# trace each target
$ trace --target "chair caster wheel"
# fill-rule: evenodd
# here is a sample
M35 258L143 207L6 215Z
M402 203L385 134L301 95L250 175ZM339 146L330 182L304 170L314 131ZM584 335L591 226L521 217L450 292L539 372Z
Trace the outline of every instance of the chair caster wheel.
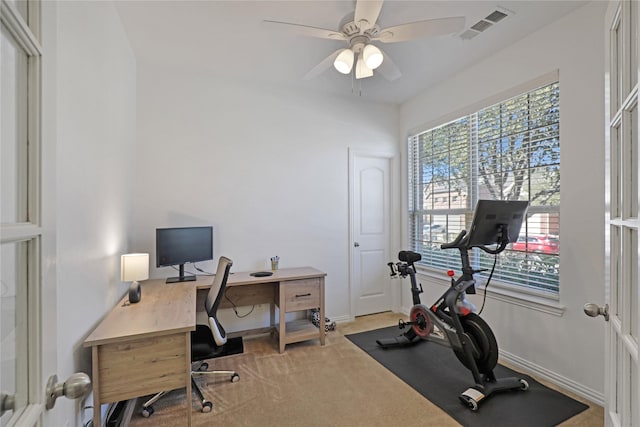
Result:
M212 411L213 404L212 403L208 401L204 401L203 404L201 411L201 412L206 413L208 413Z
M238 382L240 379L240 377L238 373L233 373L230 379L230 380L233 384L233 382Z
M520 389L524 391L525 391L529 389L529 385L527 381L523 379L521 379L519 380L520 384Z
M209 367L208 363L204 362L198 367L198 371L202 372L207 371L208 367Z
M149 407L143 407L141 413L141 415L145 418L149 418L154 412L154 410L152 406L147 406Z

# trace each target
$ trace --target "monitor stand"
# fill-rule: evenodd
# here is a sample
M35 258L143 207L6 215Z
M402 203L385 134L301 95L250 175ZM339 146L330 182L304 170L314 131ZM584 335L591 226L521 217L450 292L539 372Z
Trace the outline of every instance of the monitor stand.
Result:
M173 277L167 278L166 283L171 283L186 282L193 281L197 280L195 275L189 275L185 276L184 271L184 264L180 264L179 267L179 276L177 277Z

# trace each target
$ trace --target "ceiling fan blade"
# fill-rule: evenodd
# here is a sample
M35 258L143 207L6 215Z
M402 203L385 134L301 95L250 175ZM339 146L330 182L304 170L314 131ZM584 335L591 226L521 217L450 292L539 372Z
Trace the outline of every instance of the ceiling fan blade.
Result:
M303 80L310 80L318 76L332 66L338 54L344 49L342 48L334 52L323 60L306 74L303 78Z
M402 75L399 69L386 52L383 51L384 60L380 66L376 69L385 79L389 81L393 81L397 79Z
M361 32L371 28L375 25L381 11L383 0L357 0L355 11L354 22L358 24L359 22Z
M263 25L269 28L290 33L293 33L304 36L336 40L346 40L345 35L338 31L290 23L266 20L264 20Z
M385 43L400 42L426 37L443 35L458 32L464 28L465 17L452 17L450 18L435 19L415 22L382 29L380 31L378 37L374 39Z

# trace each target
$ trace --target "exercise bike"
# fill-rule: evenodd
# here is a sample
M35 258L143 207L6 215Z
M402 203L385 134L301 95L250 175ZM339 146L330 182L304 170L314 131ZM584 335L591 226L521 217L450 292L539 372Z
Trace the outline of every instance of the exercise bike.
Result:
M388 263L392 277L410 277L413 302L408 322L399 320L399 329L410 327L408 331L398 337L377 340L377 344L384 348L412 345L424 340L432 341L451 348L458 359L472 374L475 384L459 395L460 401L473 411L477 411L480 401L496 392L508 390L526 390L530 387L526 379L513 377L497 378L493 372L498 360L498 347L496 339L488 324L474 311L473 305L466 300L465 294L475 294L475 282L474 275L485 270L472 268L469 261L469 249L476 247L490 254L496 255L502 252L510 242L517 238L527 206L527 202L518 202L490 201L480 200L475 212L471 232L461 231L452 242L440 245L442 249L459 249L462 263L462 275L455 280L453 271L447 272L451 279L451 285L430 308L420 302L420 295L423 291L422 286L417 286L415 263L421 259L421 254L410 251L401 251L398 256L400 263Z

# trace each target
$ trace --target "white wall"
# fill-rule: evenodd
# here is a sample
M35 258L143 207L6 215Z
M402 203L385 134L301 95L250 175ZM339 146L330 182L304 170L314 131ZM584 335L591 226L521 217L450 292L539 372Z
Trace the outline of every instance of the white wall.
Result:
M604 321L584 317L582 306L587 302L604 303L604 87L603 83L604 69L603 18L605 2L595 2L580 9L462 72L401 106L401 134L405 137L425 123L434 124L440 118L557 69L560 75L561 204L560 303L567 308L561 317L488 298L484 316L496 334L501 350L523 360L541 372L593 399L602 399L604 387ZM444 291L441 286L435 286L429 278L423 277L423 302L428 302ZM411 304L407 284L402 303L407 307ZM402 192L406 201L406 184ZM403 158L407 157L403 143Z
M57 255L58 377L62 381L75 371L91 372L90 350L82 348L82 342L105 313L112 308L127 286L119 282L120 254L128 251L129 225L131 219L132 201L129 187L133 172L136 113L136 70L135 59L113 4L109 2L57 2L57 95L56 110L48 113L57 115ZM80 425L74 414L75 402L60 398L56 404L56 411L65 414L71 425Z
M313 266L326 272L326 310L328 316L349 317L348 260L348 147L397 153L397 107L363 103L356 97L341 98L290 92L286 90L218 79L213 75L164 70L147 64L138 64L138 153L133 247L138 250L152 253L152 277L165 277L177 275L171 268L155 269L155 228L169 226L214 225L214 259L223 254L234 261L233 272L270 269L269 257L280 256L280 268L304 266ZM226 329L232 331L263 322L267 307L258 307L250 317L242 322L233 315L222 319ZM197 264L208 272L216 270L213 262Z

